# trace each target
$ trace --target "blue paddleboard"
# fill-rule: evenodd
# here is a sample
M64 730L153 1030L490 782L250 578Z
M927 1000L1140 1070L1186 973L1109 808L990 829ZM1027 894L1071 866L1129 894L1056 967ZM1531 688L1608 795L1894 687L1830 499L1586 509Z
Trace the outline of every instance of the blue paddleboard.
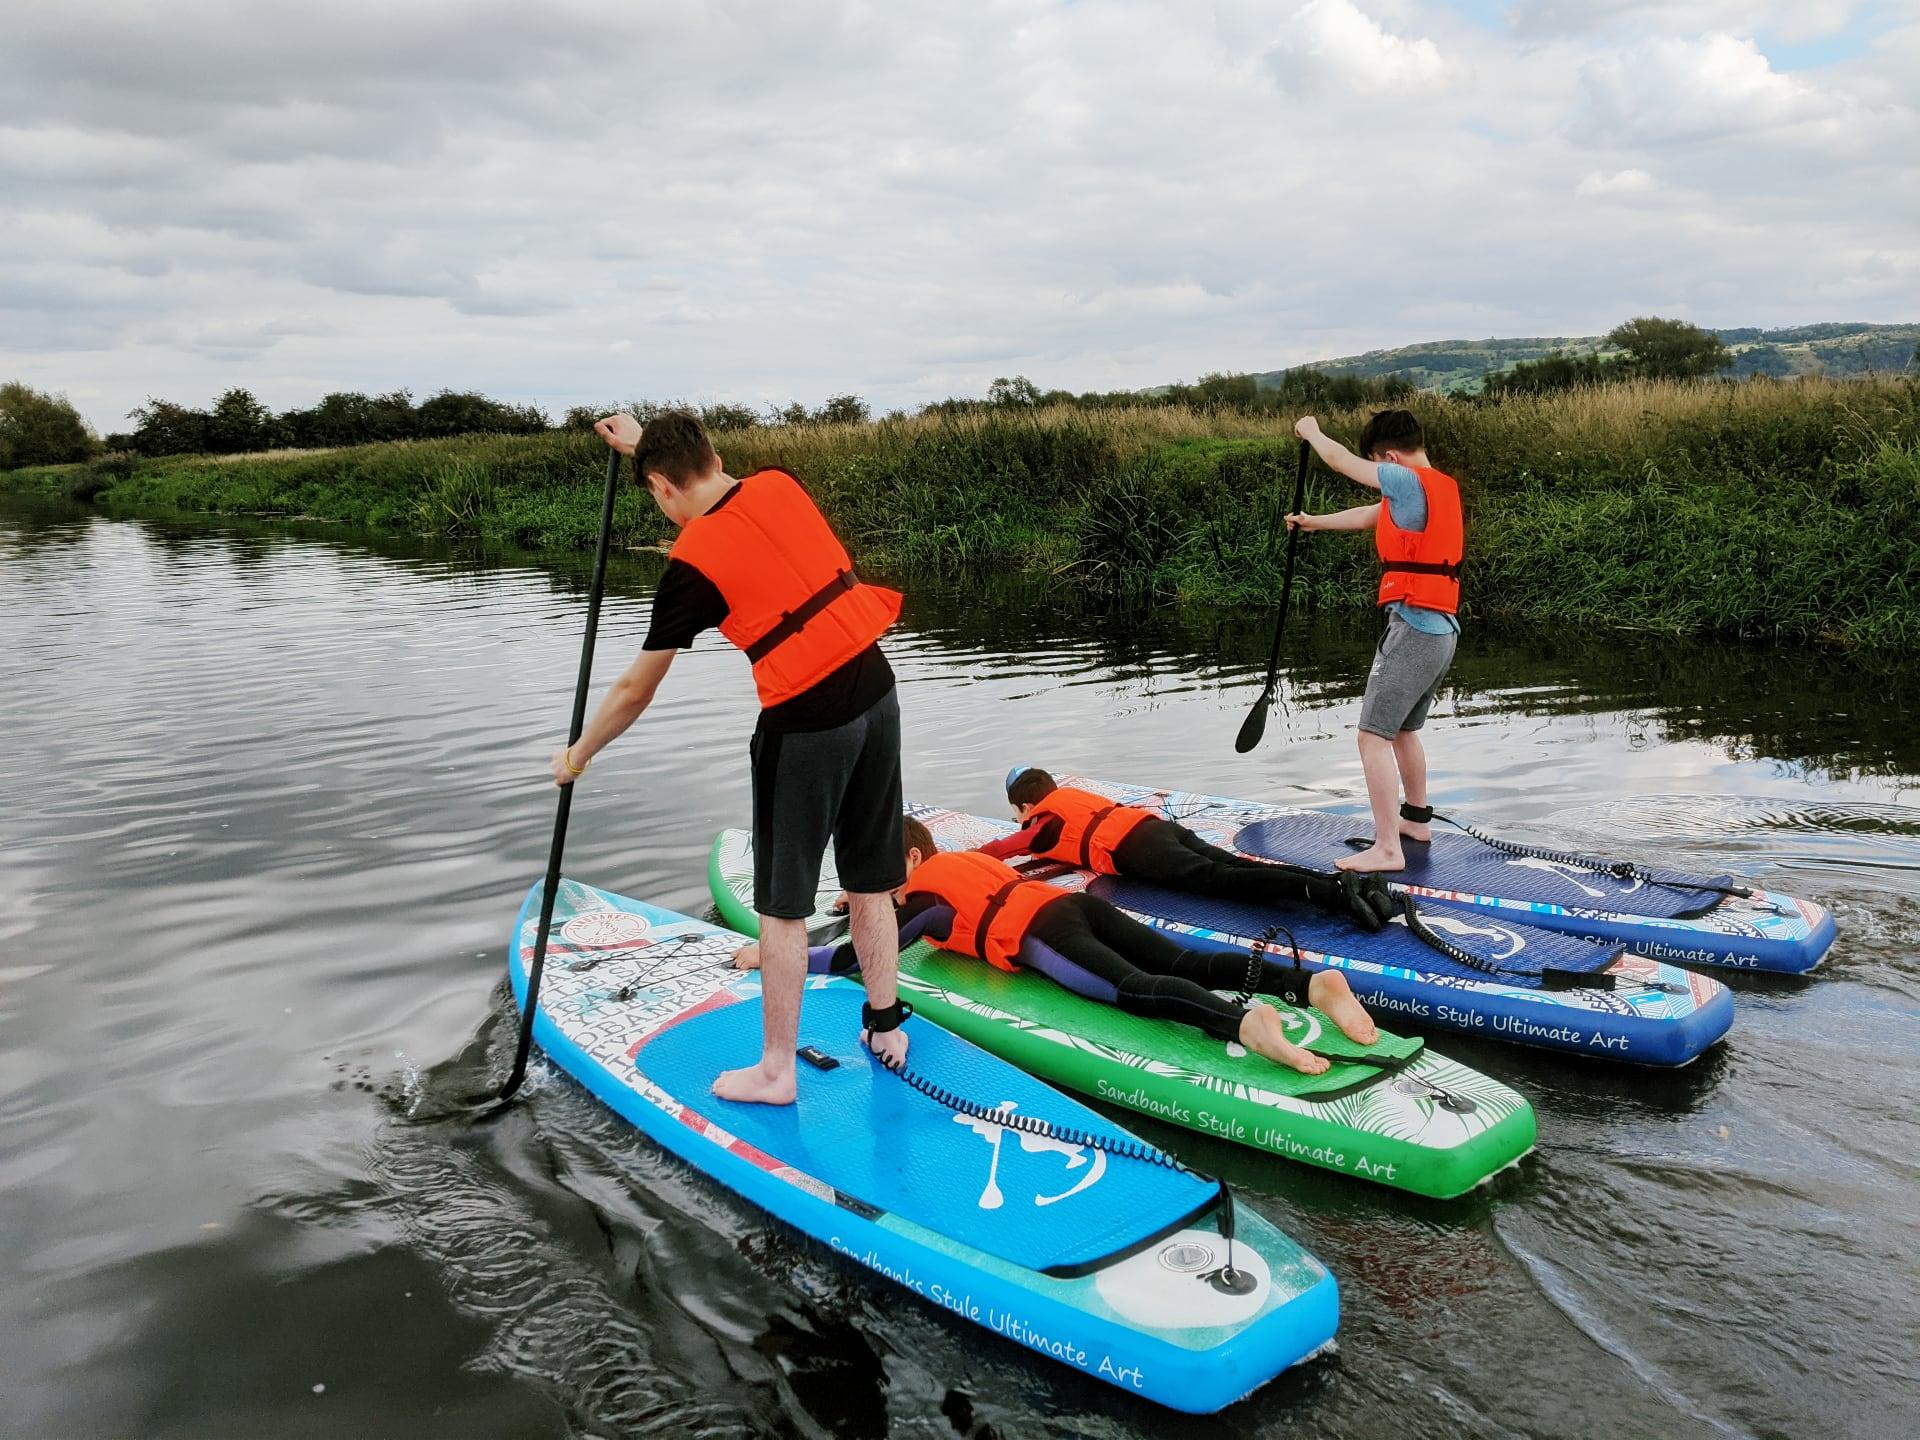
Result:
M1406 1022L1606 1060L1665 1066L1689 1064L1726 1034L1734 1018L1731 992L1711 977L1572 935L1533 927L1463 906L1422 899L1419 909L1427 928L1468 959L1454 959L1417 937L1402 918L1371 934L1347 918L1304 905L1266 907L1203 897L1060 865L1041 865L1030 873L1066 890L1086 889L1188 947L1246 953L1261 943L1276 922L1288 928L1306 966L1339 968L1363 1003L1393 1027ZM943 849L967 849L1012 833L1012 824L933 807L909 806ZM1266 941L1269 964L1291 960L1277 933Z
M1656 866L1619 866L1556 852L1518 853L1436 824L1431 842L1406 846L1406 868L1388 877L1395 887L1422 897L1478 911L1502 923L1517 923L1622 945L1648 960L1800 974L1818 964L1836 938L1833 914L1815 901L1738 884L1733 876L1694 874ZM1370 819L1073 776L1061 781L1155 811L1187 825L1213 842L1248 855L1323 869L1368 842Z
M931 1088L966 1100L961 1110L881 1068L857 1040L863 991L845 979L811 978L801 1014L799 1094L793 1107L743 1106L710 1094L715 1075L757 1060L762 1035L758 975L730 967L740 937L690 918L572 881L561 882L533 1035L552 1061L665 1148L782 1220L947 1311L1125 1390L1180 1410L1211 1413L1331 1343L1338 1321L1336 1282L1317 1260L1255 1214L1239 1213L1230 1254L1238 1283L1227 1280L1221 1186L1184 1169L1140 1157L1151 1149L1102 1116L937 1026L909 1019L909 1068ZM523 902L508 956L513 992L522 1007L537 928L540 886Z

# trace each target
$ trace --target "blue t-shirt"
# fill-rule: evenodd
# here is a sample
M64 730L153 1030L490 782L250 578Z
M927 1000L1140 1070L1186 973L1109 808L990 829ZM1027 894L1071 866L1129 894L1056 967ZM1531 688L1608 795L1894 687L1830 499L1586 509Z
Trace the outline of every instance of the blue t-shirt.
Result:
M1377 471L1383 501L1393 522L1398 528L1411 532L1424 532L1428 518L1427 502L1422 483L1417 473L1409 468L1389 462L1380 462ZM1393 601L1387 607L1390 613L1398 616L1412 628L1430 634L1460 633L1460 625L1454 615L1413 605L1406 601Z

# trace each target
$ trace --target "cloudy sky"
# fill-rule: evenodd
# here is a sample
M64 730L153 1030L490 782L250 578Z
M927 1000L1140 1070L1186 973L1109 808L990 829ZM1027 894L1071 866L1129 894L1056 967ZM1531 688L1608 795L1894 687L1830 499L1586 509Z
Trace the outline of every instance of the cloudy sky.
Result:
M196 403L239 383L281 408L334 389L469 388L549 407L639 397L810 403L850 389L884 407L982 391L993 376L1023 372L1047 387L1118 389L1451 336L1591 333L1640 312L1721 325L1920 318L1920 0L866 0L739 0L322 0L306 7L213 0L9 0L0 49L0 376L67 392L102 430L149 394Z

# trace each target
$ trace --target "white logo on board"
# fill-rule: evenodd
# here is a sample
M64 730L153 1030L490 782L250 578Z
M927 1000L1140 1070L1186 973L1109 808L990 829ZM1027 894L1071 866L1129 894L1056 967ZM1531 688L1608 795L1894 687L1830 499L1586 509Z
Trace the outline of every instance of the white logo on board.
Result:
M1507 864L1522 868L1528 868L1557 876L1566 881L1587 896L1596 899L1605 898L1609 892L1590 885L1580 877L1594 878L1592 871L1563 863L1535 857L1508 859ZM1626 887L1626 894L1640 888L1642 881L1638 875L1633 875Z
M585 948L631 944L644 938L651 932L651 923L643 916L629 912L609 909L584 913L568 919L559 930L562 938L570 944Z
M1053 1195L1034 1194L1032 1202L1038 1208L1065 1200L1097 1183L1106 1170L1106 1153L1094 1148L1089 1162L1088 1147L1014 1128L1024 1154L1056 1154L1065 1158L1068 1173L1085 1168L1087 1173L1068 1189ZM1011 1127L1003 1122L957 1113L953 1121L971 1129L989 1144L992 1153L985 1185L978 1201L978 1208L992 1210L1002 1208L1006 1199L998 1181L1004 1136ZM1005 1101L995 1108L995 1113L1011 1116L1017 1102Z
M1526 942L1518 932L1497 924L1477 925L1457 916L1422 909L1420 919L1430 929L1445 932L1456 937L1486 937L1505 947L1489 958L1498 960L1509 958L1525 948Z

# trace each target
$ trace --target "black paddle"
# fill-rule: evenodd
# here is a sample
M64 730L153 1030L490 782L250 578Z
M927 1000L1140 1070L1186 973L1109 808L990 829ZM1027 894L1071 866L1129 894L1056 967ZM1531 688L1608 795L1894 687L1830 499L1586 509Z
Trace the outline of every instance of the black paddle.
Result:
M1291 528L1288 535L1281 602L1270 651L1269 664L1263 692L1241 726L1235 741L1236 752L1244 754L1256 747L1263 737L1268 711L1276 696L1277 670L1282 635L1286 623L1294 574L1296 548L1300 532L1297 528ZM1304 489L1311 451L1307 440L1300 442L1295 489L1290 514L1304 509Z
M527 989L513 1067L498 1097L503 1101L511 1097L525 1079L547 947L557 893L574 784L561 785L543 892L536 943L527 978ZM584 728L596 634L604 586L622 457L616 449L609 455L600 524L567 746L578 740Z

